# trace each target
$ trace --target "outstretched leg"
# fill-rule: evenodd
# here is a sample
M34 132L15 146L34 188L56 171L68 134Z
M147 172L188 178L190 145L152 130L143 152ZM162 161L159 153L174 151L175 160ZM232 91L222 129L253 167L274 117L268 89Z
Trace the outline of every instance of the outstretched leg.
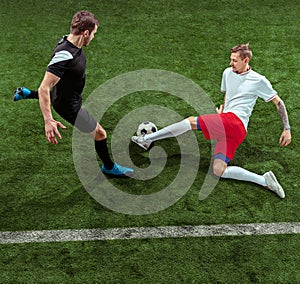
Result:
M188 118L178 122L170 125L163 128L156 132L142 136L134 136L132 137L132 141L141 147L146 150L150 147L151 143L155 141L173 137L176 137L190 130L192 130L192 126L190 121L189 118Z

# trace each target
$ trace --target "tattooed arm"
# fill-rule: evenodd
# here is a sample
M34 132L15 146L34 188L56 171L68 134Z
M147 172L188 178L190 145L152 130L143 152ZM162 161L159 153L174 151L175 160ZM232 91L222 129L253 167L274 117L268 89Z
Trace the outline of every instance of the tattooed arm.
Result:
M283 125L284 130L283 131L280 137L279 142L281 146L287 146L291 141L291 134L288 116L286 108L284 103L278 95L272 100L276 106Z

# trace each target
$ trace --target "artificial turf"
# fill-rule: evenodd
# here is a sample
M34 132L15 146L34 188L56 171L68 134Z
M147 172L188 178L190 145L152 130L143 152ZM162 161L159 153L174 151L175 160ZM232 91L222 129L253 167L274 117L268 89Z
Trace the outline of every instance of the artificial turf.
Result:
M4 1L0 0L1 46L0 122L1 132L0 229L6 231L99 228L246 223L299 222L299 176L298 172L299 150L299 68L299 1L255 1L239 3L235 1L63 1ZM140 69L159 69L174 72L192 80L199 85L217 106L223 99L220 89L222 71L229 65L229 49L237 44L249 42L253 51L252 68L269 79L287 106L292 130L292 143L284 149L278 145L282 127L275 105L259 100L250 121L247 138L238 150L232 163L261 174L272 169L287 192L284 201L253 184L228 180L219 182L209 197L199 203L199 192L209 168L211 148L200 132L195 134L199 142L200 160L198 173L189 191L175 204L157 213L145 215L128 215L112 211L98 203L85 189L78 176L74 165L72 147L73 130L71 125L61 120L68 128L62 132L63 138L57 146L49 145L45 138L43 121L37 101L12 102L13 89L22 85L35 89L39 86L54 46L61 36L68 33L72 14L81 9L90 10L100 19L100 26L94 40L85 51L87 59L87 81L83 96L86 100L95 89L116 76ZM300 261L298 248L300 240L298 234L272 236L218 237L173 239L1 245L1 257L0 282L5 283L239 283L296 283L300 281L297 265ZM168 94L154 90L134 93L124 97L110 107L100 121L107 131L110 143L114 129L122 117L143 106L158 105L171 109L183 117L196 114L193 106ZM155 143L165 149L167 157L166 167L158 177L145 182L132 179L110 180L113 185L125 192L138 195L156 192L168 185L177 174L180 163L180 148L174 138ZM124 140L124 147L129 147L130 156L136 166L144 168L150 165L149 154ZM133 135L136 129L128 129Z

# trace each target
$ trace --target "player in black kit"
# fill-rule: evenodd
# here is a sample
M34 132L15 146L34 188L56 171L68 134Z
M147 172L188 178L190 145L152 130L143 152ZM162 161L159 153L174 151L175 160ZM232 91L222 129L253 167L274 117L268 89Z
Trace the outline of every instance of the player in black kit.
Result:
M47 140L53 144L58 144L57 138L62 139L60 134L58 128L66 128L63 124L53 119L51 109L51 102L55 111L64 119L76 127L82 132L91 134L95 141L95 149L99 157L103 161L102 172L108 175L119 177L120 176L127 176L133 173L133 169L121 166L111 160L107 147L106 136L106 132L103 128L82 106L82 93L85 83L86 59L82 47L90 44L97 30L99 23L95 16L91 13L87 11L79 11L73 16L70 34L62 38L58 43L53 52L44 77L37 92L24 87L17 88L14 93L14 101L18 101L22 99L39 99L40 106L45 122L45 132Z

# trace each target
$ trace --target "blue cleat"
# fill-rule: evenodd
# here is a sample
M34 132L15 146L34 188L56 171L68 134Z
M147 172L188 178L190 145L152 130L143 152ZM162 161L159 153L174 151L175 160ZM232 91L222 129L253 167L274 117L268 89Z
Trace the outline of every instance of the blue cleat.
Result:
M102 164L102 172L107 175L109 176L116 177L130 177L134 172L135 171L131 168L121 166L116 163L114 163L114 167L110 170L107 170Z
M31 92L28 88L24 87L20 87L18 88L14 91L14 95L13 99L14 101L18 101L24 99L26 99L31 93Z

